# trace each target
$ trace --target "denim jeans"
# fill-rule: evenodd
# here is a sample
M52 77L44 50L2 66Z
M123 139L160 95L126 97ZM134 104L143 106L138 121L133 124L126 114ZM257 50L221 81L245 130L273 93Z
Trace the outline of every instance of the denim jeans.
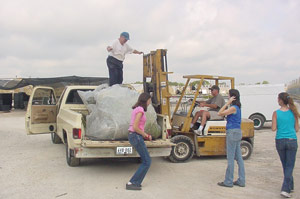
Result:
M234 167L234 160L236 160L238 165L238 173L239 177L236 181L241 185L245 185L245 177L244 160L243 162L240 146L242 135L241 129L230 129L226 131L226 143L227 159L227 163L228 163L225 177L224 184L228 186L232 186L233 185Z
M128 138L130 143L135 149L137 151L141 158L141 164L137 171L135 173L130 180L131 183L136 185L139 186L140 186L147 172L150 167L151 163L151 159L146 146L143 138L142 135L135 133L129 133Z
M284 192L290 193L294 188L293 171L296 159L296 155L298 146L297 141L296 139L276 139L276 148L280 158L282 164L284 176L284 178L282 186L281 191L286 191Z
M115 58L111 56L109 56L106 61L107 61L107 64L109 72L109 86L111 86L115 84L122 84L123 80L123 65L122 61L120 61Z

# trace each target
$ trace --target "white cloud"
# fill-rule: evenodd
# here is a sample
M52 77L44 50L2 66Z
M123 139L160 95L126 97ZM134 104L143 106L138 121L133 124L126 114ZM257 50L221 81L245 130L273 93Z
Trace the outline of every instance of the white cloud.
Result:
M15 75L26 77L42 77L72 75L89 76L107 76L106 58L107 54L105 47L111 43L123 31L130 31L131 39L128 43L133 47L146 53L159 48L168 48L168 58L169 70L175 73L169 77L174 81L183 81L181 77L186 74L210 74L234 76L238 82L252 83L265 80L275 83L288 82L300 75L300 59L298 55L300 48L300 23L300 3L296 0L283 1L279 0L248 0L242 1L224 0L203 0L173 1L169 0L139 1L135 0L123 1L114 0L110 1L103 1L89 0L85 1L73 0L60 1L18 0L1 0L0 5L0 66L2 70L0 77L15 77ZM124 81L129 82L142 81L142 57L138 55L128 55L124 64Z

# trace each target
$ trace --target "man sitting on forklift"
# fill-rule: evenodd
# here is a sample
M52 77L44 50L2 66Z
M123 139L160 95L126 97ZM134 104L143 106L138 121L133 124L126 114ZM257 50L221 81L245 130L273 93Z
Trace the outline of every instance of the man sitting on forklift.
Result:
M193 131L195 132L194 133L200 136L205 125L207 120L222 120L225 118L222 116L218 116L218 112L220 109L220 108L224 106L225 102L224 98L219 94L219 88L217 85L213 85L210 89L213 97L206 101L201 101L196 103L198 103L200 107L207 107L209 108L208 111L204 110L197 111L193 119L191 124L191 128L193 128L199 117L201 117L201 123L198 129Z

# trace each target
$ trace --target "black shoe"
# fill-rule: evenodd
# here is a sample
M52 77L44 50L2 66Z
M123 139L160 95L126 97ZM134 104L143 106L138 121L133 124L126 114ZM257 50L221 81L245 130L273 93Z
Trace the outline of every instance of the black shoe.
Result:
M225 182L218 182L217 184L220 186L231 188L234 186L230 186L223 183Z
M242 187L245 187L245 185L242 185L237 182L239 181L234 181L233 184L234 185Z
M141 186L136 185L132 184L126 184L126 189L129 190L141 190L142 189Z

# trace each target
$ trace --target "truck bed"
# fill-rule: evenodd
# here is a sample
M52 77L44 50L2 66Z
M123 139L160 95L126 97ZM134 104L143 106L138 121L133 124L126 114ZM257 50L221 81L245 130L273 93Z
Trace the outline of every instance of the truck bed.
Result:
M154 141L165 140L166 140L166 117L162 115L158 114L157 117L157 121L162 130L162 136ZM84 134L84 139L82 139L88 143L90 143L90 141L94 141L94 143L98 142L100 143L105 142L110 143L114 142L119 143L124 143L122 142L127 141L128 143L128 139L116 140L110 140L110 139L105 140L96 138L92 136L88 136ZM82 126L84 127L83 132L86 132L86 118L88 114L88 110L86 109L72 109L72 111L74 111L82 115Z

